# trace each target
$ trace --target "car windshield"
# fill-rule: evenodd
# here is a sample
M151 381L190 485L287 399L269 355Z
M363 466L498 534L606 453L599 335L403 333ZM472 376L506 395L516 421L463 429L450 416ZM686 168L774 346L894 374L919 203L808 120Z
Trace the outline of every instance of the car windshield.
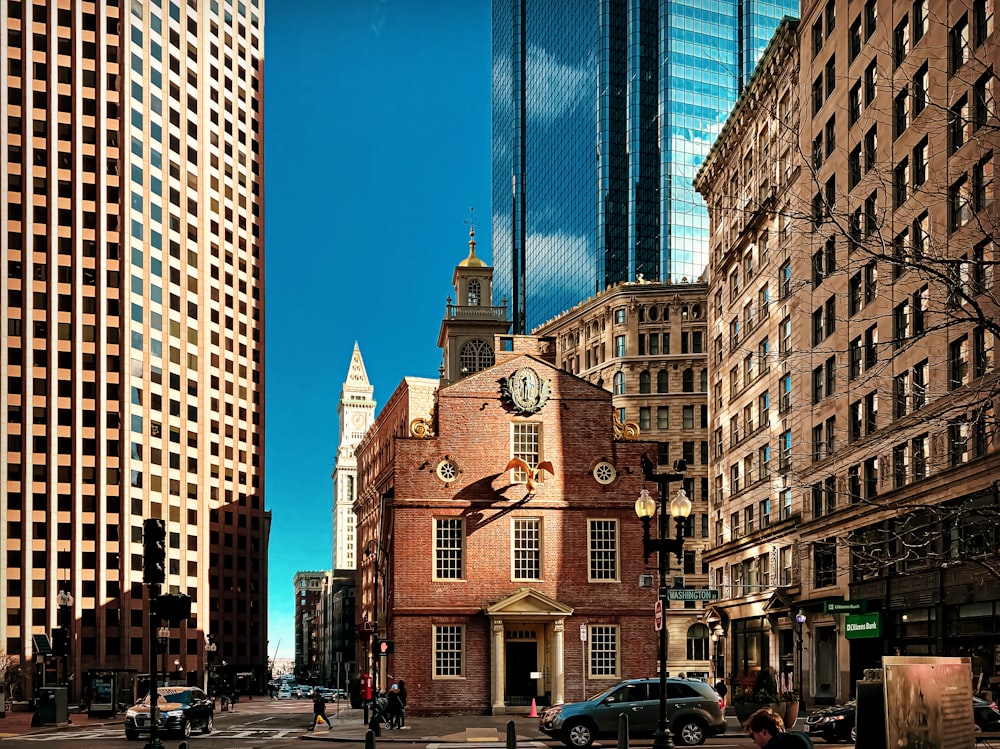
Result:
M161 706L167 704L176 704L187 705L190 700L190 691L178 691L180 692L158 693L158 697L157 704ZM139 703L148 707L150 703L150 695L148 694Z

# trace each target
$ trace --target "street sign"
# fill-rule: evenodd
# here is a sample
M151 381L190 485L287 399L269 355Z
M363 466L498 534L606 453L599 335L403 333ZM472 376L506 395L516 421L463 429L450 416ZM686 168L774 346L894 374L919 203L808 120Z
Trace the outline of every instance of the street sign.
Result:
M866 613L867 609L866 600L847 601L842 599L828 599L823 601L823 607L824 613L842 613L853 614Z
M713 601L719 599L719 591L711 589L679 588L672 588L667 590L667 599L673 601Z
M587 642L587 624L581 624L579 629L580 637L580 642Z
M663 626L663 612L662 599L658 599L655 604L654 611L654 626L656 631L660 631Z

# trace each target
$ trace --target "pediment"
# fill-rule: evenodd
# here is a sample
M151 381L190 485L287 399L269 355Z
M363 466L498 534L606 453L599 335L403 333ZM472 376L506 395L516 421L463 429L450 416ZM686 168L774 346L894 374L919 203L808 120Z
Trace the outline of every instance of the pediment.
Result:
M491 617L505 617L509 616L530 617L567 617L573 614L573 609L531 588L520 588L511 595L492 604L484 606L484 612Z
M779 591L774 591L762 607L765 612L782 611L789 610L792 606L793 602L785 595Z

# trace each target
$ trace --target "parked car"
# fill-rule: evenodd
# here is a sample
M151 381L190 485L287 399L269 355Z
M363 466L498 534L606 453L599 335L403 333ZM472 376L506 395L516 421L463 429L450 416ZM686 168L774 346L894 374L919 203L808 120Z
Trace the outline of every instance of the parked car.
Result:
M585 701L551 706L542 711L539 722L540 731L576 749L588 748L596 738L617 736L619 713L628 714L630 736L637 738L648 738L656 731L659 717L659 678L627 680ZM722 700L709 684L700 681L669 678L667 682L669 728L673 735L675 743L690 746L703 744L708 736L723 734L726 729Z
M161 687L158 691L158 731L162 731L184 738L190 737L193 728L199 728L206 734L213 730L214 722L214 703L202 689L195 687ZM125 732L127 740L137 740L142 733L151 733L150 707L149 694L126 711Z
M815 710L806 718L805 731L812 737L819 737L828 742L852 742L854 738L856 703L855 699L840 705L836 705Z
M995 702L974 698L973 703L974 718L977 732L1000 732L1000 710Z
M807 717L805 730L812 737L818 737L830 742L853 742L856 736L855 725L856 701L852 700L846 703L817 710ZM973 698L972 705L976 732L989 732L1000 731L1000 712L996 704L977 698Z
M287 686L283 686L278 690L277 697L280 700L292 699L292 689Z

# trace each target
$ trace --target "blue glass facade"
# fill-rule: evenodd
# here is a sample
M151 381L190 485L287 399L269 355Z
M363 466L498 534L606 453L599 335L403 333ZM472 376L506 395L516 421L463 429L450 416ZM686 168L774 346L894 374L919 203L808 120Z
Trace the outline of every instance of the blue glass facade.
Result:
M495 304L504 298L512 308L514 332L526 332L611 284L641 276L650 280L695 281L707 263L707 213L691 181L783 15L797 14L798 0L570 0L557 4L539 0L493 0L493 252Z

